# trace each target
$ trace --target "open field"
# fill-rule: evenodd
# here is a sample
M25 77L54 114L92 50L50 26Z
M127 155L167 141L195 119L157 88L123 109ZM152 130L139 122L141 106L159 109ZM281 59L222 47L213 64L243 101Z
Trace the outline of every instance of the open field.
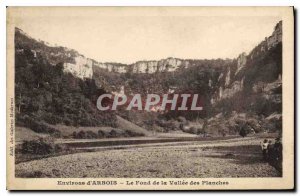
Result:
M263 161L259 144L262 138L251 137L246 138L239 138L216 141L196 141L138 144L121 146L110 146L90 152L79 153L41 159L16 164L16 177L99 177L179 177L193 177L197 178L208 177L279 177L281 174L273 167Z

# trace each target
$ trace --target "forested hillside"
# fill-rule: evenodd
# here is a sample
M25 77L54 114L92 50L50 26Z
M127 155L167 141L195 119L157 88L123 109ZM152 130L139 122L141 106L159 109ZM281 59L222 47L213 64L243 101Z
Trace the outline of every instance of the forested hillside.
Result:
M63 68L63 62L52 65L41 55L34 56L33 52L25 47L21 49L22 45L16 44L15 65L15 87L16 101L17 123L24 121L24 118L31 118L37 121L44 121L51 124L56 124L61 123L66 125L79 126L96 126L98 125L115 126L115 116L113 112L104 112L98 111L95 104L98 97L104 91L96 86L94 79L80 79L69 73L64 73Z
M50 46L43 42L33 39L20 30L16 28L15 39L15 83L17 123L27 126L31 124L44 122L51 124L61 124L69 126L116 126L116 114L136 124L149 130L166 132L179 129L184 131L194 128L190 132L199 134L208 131L217 134L235 134L241 131L242 127L247 127L247 131L281 131L282 91L282 59L281 22L276 25L272 35L261 42L248 54L243 53L234 59L222 59L202 60L169 58L156 61L140 61L130 65L115 63L100 63L94 60L86 58L74 50L55 46ZM159 111L155 112L118 110L114 112L108 111L102 112L96 109L96 101L98 96L106 92L130 95L138 93L144 95L152 93L159 94L188 93L200 95L203 105L203 111ZM152 71L147 71L150 67Z

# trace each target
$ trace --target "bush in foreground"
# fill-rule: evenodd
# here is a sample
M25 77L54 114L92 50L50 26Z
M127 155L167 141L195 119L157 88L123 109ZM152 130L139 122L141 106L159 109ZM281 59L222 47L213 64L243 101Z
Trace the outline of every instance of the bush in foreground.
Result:
M26 141L23 142L22 147L22 153L24 154L28 154L45 155L50 154L55 152L57 148L54 142L53 138L49 138L40 138L36 140Z

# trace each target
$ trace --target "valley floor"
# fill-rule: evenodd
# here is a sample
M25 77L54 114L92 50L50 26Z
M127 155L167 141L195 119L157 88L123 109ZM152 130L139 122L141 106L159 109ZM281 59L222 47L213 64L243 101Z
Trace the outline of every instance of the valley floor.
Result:
M41 159L16 164L16 177L65 177L80 178L84 177L105 178L110 177L147 178L188 178L231 177L280 177L281 175L275 168L262 160L260 146L261 138L251 137L245 138L238 138L216 141L194 141L167 143L144 144L136 145L128 145L123 148L119 146L108 147L92 152L79 153Z

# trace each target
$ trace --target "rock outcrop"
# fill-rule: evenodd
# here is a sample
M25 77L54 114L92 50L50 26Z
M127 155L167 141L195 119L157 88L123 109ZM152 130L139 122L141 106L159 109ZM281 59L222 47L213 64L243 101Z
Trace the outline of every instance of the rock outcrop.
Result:
M235 75L242 69L245 67L247 60L247 56L245 52L241 54L240 54L237 59L237 71L236 69Z
M262 68L257 68L257 65L253 65L254 61L261 58L278 45L282 42L282 21L280 21L275 27L272 35L268 37L252 50L249 54L243 53L238 56L235 64L227 66L226 71L221 72L218 78L219 86L215 94L211 99L212 104L216 103L221 100L233 97L237 93L243 91L244 85L245 76L248 76L248 72L255 68L250 66L256 66L257 70ZM253 84L252 89L254 93L263 92L266 98L274 99L274 93L270 93L271 89L276 88L276 89L281 88L281 74L274 76L280 78L271 82L266 82L260 81ZM253 73L258 76L263 73ZM243 71L247 66L249 70ZM235 70L233 75L233 70ZM269 73L265 73L266 75Z
M92 78L93 74L93 61L90 59L86 58L83 56L78 56L73 59L75 59L75 63L64 63L64 70L65 72L69 72L74 75L82 79L85 78Z

